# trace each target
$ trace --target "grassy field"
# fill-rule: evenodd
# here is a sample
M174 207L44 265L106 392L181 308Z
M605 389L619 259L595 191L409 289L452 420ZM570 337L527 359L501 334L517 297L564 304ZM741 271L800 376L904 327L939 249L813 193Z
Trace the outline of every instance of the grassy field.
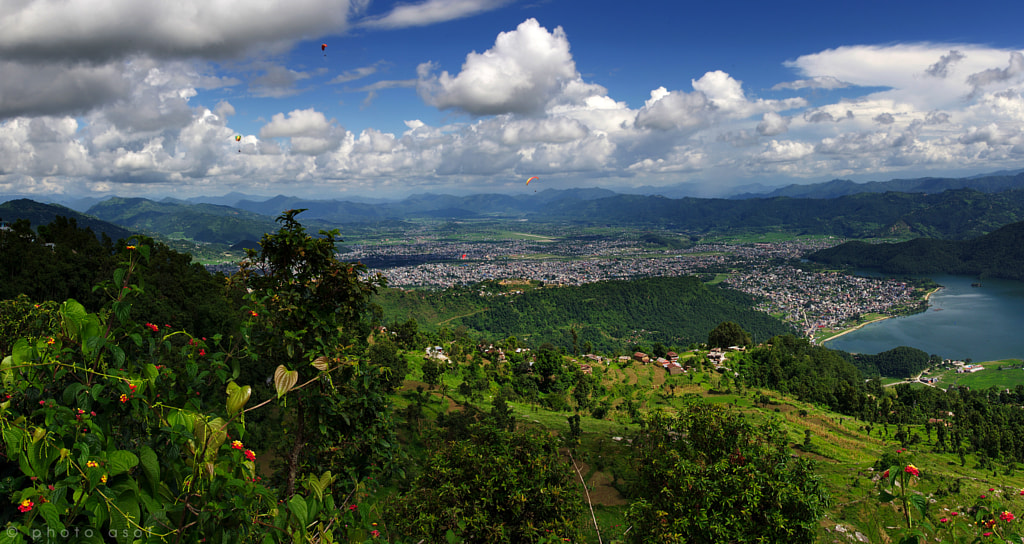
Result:
M979 363L984 367L984 370L972 373L959 374L952 370L945 370L940 373L933 373L932 375L940 378L937 385L944 389L954 385L959 386L967 386L973 389L985 389L993 387L1012 389L1019 385L1024 385L1024 371L1021 367L1023 361L1016 359Z

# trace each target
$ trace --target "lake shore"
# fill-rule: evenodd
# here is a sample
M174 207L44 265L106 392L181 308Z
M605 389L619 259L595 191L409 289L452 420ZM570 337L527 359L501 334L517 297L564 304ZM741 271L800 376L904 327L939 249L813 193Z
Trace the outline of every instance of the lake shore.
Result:
M883 316L873 320L862 323L844 330L821 341L820 345L824 346L825 343L868 325L874 323L894 317L892 316ZM940 286L924 294L924 301L927 303L931 295L944 287Z

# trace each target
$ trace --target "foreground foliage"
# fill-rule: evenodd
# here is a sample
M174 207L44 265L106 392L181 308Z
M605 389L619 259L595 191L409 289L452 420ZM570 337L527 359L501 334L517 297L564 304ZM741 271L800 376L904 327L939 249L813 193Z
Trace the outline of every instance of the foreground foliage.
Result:
M817 522L829 504L828 496L810 461L802 458L791 458L785 435L776 423L751 424L742 415L716 405L689 403L677 416L655 413L646 419L634 444L634 464L637 468L636 499L628 509L627 518L633 525L630 542L681 542L704 543L737 542L784 542L809 543L815 540Z

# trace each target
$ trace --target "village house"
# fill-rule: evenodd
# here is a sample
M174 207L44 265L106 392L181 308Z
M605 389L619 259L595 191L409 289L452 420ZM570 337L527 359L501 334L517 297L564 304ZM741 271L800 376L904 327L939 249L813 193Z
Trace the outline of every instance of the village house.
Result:
M722 365L725 360L725 354L718 348L714 348L710 350L707 356L708 360L716 367Z
M650 357L646 354L642 352L635 352L632 357L637 361L645 364L650 362Z

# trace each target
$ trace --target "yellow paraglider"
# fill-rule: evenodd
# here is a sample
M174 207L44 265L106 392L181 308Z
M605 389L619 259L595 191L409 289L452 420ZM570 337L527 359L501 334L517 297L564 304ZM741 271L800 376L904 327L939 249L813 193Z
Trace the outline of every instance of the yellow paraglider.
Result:
M530 183L530 182L539 178L538 176L534 176L527 179L526 183L527 187Z

